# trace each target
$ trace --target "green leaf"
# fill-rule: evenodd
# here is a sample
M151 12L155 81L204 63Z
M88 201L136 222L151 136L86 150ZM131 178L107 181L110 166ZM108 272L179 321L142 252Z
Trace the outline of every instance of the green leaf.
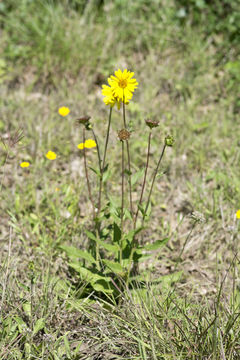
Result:
M124 239L126 239L130 241L131 243L133 239L143 228L144 227L140 227L135 230L130 230L124 237Z
M108 293L113 293L113 289L111 289L110 284L109 282L105 281L105 279L103 280L99 280L96 282L92 284L91 284L94 289L95 290L99 292Z
M110 244L98 239L95 241L98 243L109 252L115 254L117 254L120 250L120 246L119 248L118 244Z
M85 232L87 235L89 239L96 241L97 239L95 235L93 235L95 234L87 230L85 230Z
M123 276L125 273L125 269L117 262L112 261L104 259L103 262L110 270L116 274Z
M97 238L93 233L86 230L86 233L90 239L91 239L100 245L104 248L111 253L116 254L120 249L118 245L119 244L110 244L105 241L102 240Z
M147 244L142 247L142 249L149 251L152 251L157 250L163 247L168 242L169 238L166 238L162 240L158 240L151 244Z
M14 318L17 324L19 332L22 333L24 330L25 329L27 328L27 324L25 323L21 317L16 316L15 318Z
M59 247L66 252L70 259L82 258L86 260L92 264L95 264L96 262L92 255L86 251L81 250L77 248L71 246L67 246L63 245Z
M150 282L154 283L158 282L162 282L167 285L170 285L180 280L180 279L182 275L183 271L179 271L171 274L165 275L164 275L157 279L155 279L152 281Z
M111 280L110 277L107 277L103 275L100 275L92 270L81 266L80 264L72 263L70 263L69 266L71 267L81 275L83 280L85 280L91 283L92 284L100 280L104 280L109 281Z
M64 334L63 336L64 342L66 353L68 357L71 357L71 353L70 346L67 336L67 334Z
M99 177L101 177L101 173L100 173L99 169L95 169L91 167L88 167Z
M131 182L132 186L142 177L144 173L144 169L141 169L137 171L131 178Z
M43 318L41 318L37 320L34 326L33 331L33 335L35 335L41 330L45 327L45 319Z
M31 306L30 302L25 302L23 305L23 309L25 313L28 317L31 317Z
M104 184L106 181L107 181L111 174L110 170L106 170L108 171L104 171L103 176L103 180L102 180Z
M121 238L121 231L120 227L115 223L117 222L114 222L113 241L119 243L119 242Z

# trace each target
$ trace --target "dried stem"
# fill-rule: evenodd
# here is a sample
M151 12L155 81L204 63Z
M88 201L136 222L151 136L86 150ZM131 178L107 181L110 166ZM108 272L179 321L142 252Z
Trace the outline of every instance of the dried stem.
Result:
M134 229L136 228L137 218L138 218L139 208L142 202L144 191L145 188L147 175L149 163L150 152L151 138L152 132L150 128L150 130L148 140L148 144L147 157L145 169L144 178L142 186L141 193L138 206L137 209L134 221Z
M130 206L130 210L132 217L133 215L133 208L132 193L131 176L131 166L130 153L129 144L128 140L126 141L127 145L127 149L128 165L128 169L129 173L128 176L129 188ZM123 120L125 129L127 128L126 121L126 117L125 108L124 97L123 99Z

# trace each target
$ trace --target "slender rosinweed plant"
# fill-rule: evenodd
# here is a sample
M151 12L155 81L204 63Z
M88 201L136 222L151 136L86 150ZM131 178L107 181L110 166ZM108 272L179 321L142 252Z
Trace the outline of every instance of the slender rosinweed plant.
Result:
M169 238L160 240L152 244L139 244L138 233L143 229L146 218L150 212L151 197L156 179L166 148L173 145L173 136L167 136L164 141L157 165L152 175L148 177L150 152L152 135L152 130L158 126L158 122L150 119L146 120L146 124L149 128L147 155L144 176L138 201L133 202L132 189L131 140L131 135L127 121L126 108L132 99L133 95L139 84L134 77L134 73L127 70L121 71L120 69L108 78L108 85L102 85L103 102L110 107L103 154L101 155L98 139L89 116L80 117L77 122L83 126L83 142L77 146L83 152L86 181L90 201L92 205L93 223L91 231L85 230L91 244L88 251L84 251L68 246L61 246L71 260L70 266L80 274L81 278L87 280L94 290L106 293L114 293L121 286L123 279L128 285L131 281L132 275L140 277L137 266L139 259L144 257L149 251L157 249L165 245ZM114 105L122 111L123 127L118 132L118 138L121 144L121 184L121 206L115 204L110 194L106 194L103 200L104 186L109 177L109 169L107 161L107 153ZM88 168L87 153L86 148L96 147L98 156L98 169L92 169L99 179L98 184L98 196L94 197L94 190L91 183ZM91 131L94 138L86 140L86 131ZM137 220L141 213L142 223ZM124 183L126 175L128 186Z

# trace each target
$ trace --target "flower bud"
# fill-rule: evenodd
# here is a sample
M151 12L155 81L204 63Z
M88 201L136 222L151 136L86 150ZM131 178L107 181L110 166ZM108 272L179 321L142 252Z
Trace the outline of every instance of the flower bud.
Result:
M173 146L174 140L173 136L169 135L165 137L165 145L167 146L171 146L169 147Z

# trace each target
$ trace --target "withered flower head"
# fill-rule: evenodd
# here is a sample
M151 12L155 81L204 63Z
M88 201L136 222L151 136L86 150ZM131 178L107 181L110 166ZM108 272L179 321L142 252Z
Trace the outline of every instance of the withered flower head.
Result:
M191 217L195 222L200 223L204 223L206 220L203 214L197 211L193 211L195 212L192 212Z
M126 140L127 140L129 139L131 134L130 133L128 130L124 129L123 129L119 131L118 130L118 134L119 140L123 141Z
M151 119L146 119L145 122L147 126L151 129L158 126L159 125L159 121L155 121Z
M85 115L87 116L82 116L76 120L76 124L79 125L84 125L88 131L89 128L90 130L90 122L91 116Z

